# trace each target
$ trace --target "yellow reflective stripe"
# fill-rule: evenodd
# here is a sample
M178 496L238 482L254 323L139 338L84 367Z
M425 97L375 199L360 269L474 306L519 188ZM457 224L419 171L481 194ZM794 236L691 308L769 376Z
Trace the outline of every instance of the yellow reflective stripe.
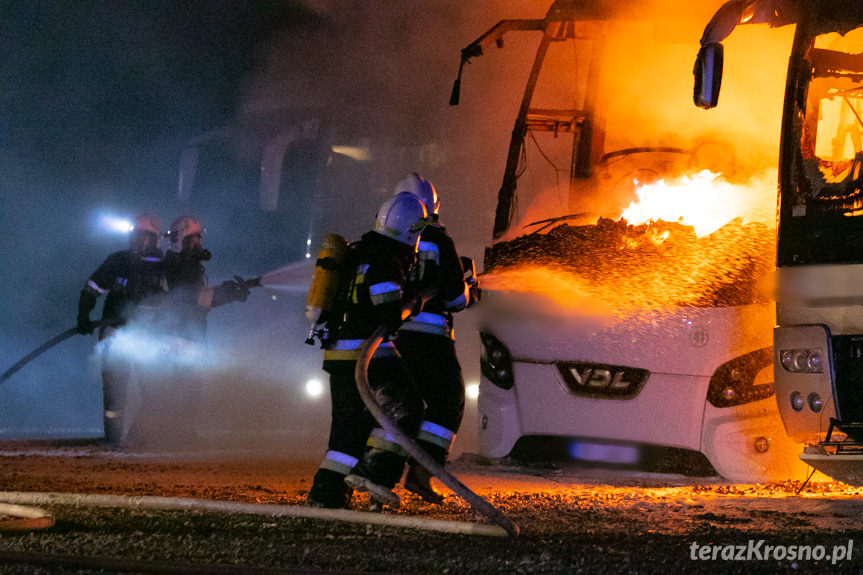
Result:
M370 436L367 441L367 446L390 452L403 457L408 457L408 454L402 447L395 443L379 437Z
M356 350L325 350L324 355L324 360L357 360L359 356L359 352Z
M364 264L357 267L354 284L351 295L353 303L358 303L358 298L357 287L362 284L364 284L365 274L369 266L368 264Z
M370 298L373 305L381 305L390 302L396 301L396 302L401 300L401 290L397 291L371 295L370 294Z

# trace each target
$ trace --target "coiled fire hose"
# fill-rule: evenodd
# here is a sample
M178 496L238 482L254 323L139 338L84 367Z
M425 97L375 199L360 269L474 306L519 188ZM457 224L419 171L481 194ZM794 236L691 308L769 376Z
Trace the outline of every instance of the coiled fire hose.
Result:
M55 524L55 519L53 515L47 511L36 507L29 507L13 504L6 504L0 503L0 532L9 531L20 531L41 529L50 527Z
M516 537L519 532L518 526L508 517L486 500L471 490L450 473L401 430L386 414L376 401L368 380L368 367L372 356L377 348L382 342L387 331L385 326L380 326L359 346L359 356L355 370L355 377L361 398L371 413L386 432L418 463L478 512L506 531L511 536ZM413 300L405 306L404 311L412 310L417 300Z

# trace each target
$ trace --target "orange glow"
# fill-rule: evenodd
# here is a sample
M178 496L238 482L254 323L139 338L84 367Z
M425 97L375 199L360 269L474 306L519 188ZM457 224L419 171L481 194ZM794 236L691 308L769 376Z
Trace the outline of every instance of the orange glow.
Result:
M620 216L633 225L658 221L675 222L693 226L696 236L702 237L715 231L738 216L744 218L744 222L760 222L768 225L775 222L773 209L776 185L775 172L746 184L733 184L722 178L721 174L704 170L692 176L683 176L680 180L670 181L660 180L652 184L640 184L635 181L637 201L632 201Z
M775 244L775 209L776 169L745 182L730 182L720 175L706 170L674 180L662 181L636 187L637 200L630 203L618 221L602 218L592 225L562 224L541 234L526 235L501 247L502 254L482 282L485 289L519 295L517 306L541 313L547 306L547 316L575 314L587 317L605 315L631 317L644 311L668 309L680 306L712 307L767 302L771 294L765 281L773 267Z
M530 299L525 293L518 300L516 305L524 309L529 305L534 312L548 306L548 316L569 314L592 316L604 313L627 318L646 310L662 310L678 306L698 307L744 305L768 300L762 282L774 265L775 234L772 228L760 223L744 224L741 218L728 223L712 233L699 238L691 226L661 221L637 226L602 219L597 226L561 226L546 236L531 236L528 241L549 242L557 247L537 246L533 265L504 265L483 278L483 288L501 292L527 292L527 294L539 294ZM572 244L567 254L565 244Z

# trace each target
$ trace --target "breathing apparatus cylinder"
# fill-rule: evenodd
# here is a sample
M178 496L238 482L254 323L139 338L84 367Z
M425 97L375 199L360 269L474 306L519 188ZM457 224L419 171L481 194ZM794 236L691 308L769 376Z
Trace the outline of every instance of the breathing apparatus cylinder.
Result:
M308 294L305 310L305 314L311 325L306 343L312 345L314 336L324 339L327 322L337 303L342 268L348 249L347 241L341 236L337 234L329 234L324 239L316 261L313 277Z

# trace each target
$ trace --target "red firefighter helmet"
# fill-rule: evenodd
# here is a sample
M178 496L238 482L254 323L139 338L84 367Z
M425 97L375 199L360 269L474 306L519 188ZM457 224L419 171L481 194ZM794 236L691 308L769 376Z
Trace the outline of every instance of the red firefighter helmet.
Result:
M181 215L172 222L169 232L170 244L170 250L178 252L182 251L183 241L186 237L196 234L203 235L203 228L200 220L192 216L186 215Z

